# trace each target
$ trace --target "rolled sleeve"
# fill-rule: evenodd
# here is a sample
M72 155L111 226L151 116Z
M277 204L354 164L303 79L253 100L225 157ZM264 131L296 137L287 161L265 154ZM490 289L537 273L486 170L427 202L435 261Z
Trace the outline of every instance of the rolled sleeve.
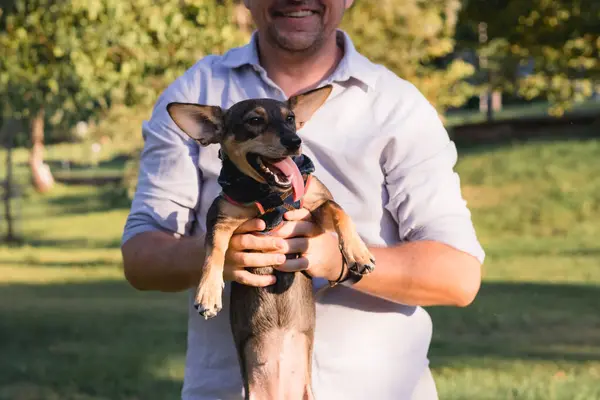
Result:
M189 234L196 220L196 213L200 195L201 183L201 175L198 165L199 146L182 132L174 123L166 110L167 104L173 101L186 102L194 101L186 90L189 84L185 82L186 74L176 81L161 95L154 108L151 119L143 123L142 130L144 141L139 168L139 175L136 190L129 215L126 222L122 238L122 244L137 234L148 231L162 231L177 237Z
M394 217L399 227L400 238L406 241L431 240L440 242L472 255L483 264L485 253L478 240L466 202L462 197L459 176L454 170L457 159L457 151L435 110L419 92L414 89L411 105L402 111L403 121L395 126L397 132L393 134L385 150L383 166L389 198L386 208Z

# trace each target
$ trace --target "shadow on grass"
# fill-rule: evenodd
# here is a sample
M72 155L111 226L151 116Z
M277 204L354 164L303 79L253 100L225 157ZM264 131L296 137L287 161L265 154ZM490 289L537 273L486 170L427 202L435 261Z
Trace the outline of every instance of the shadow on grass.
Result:
M508 120L476 123L461 126L457 125L448 128L450 136L460 149L465 149L473 146L479 148L492 147L538 140L548 141L552 140L583 140L600 137L598 126L600 122L600 115L597 111L589 115L576 117L554 118L543 117L539 118L512 119Z
M178 399L182 382L175 377L182 376L186 335L186 298L184 294L139 293L123 282L103 281L83 284L17 285L0 286L0 390L0 399L37 398L42 399L158 399Z
M576 129L567 134L564 129L555 131L549 130L546 135L542 135L535 137L529 137L525 136L521 137L499 139L486 142L472 142L467 138L460 138L456 137L452 139L456 144L459 155L476 154L482 154L495 151L499 149L508 148L525 144L544 143L552 143L583 142L596 141L600 136L600 130L597 128L589 128L585 127Z
M129 209L131 204L124 191L117 184L103 188L97 192L72 194L48 199L47 201L49 205L59 210L59 214L67 214L71 215L80 214L85 214L95 212L100 212L119 209Z
M483 284L475 303L464 309L433 307L428 309L434 322L434 337L430 353L433 367L448 365L453 366L461 363L461 358L472 364L476 360L483 361L487 356L502 359L569 361L575 362L600 361L600 314L597 309L600 296L600 286L496 282Z
M76 398L75 394L91 399L113 399L136 398L148 400L178 399L181 382L168 376L181 376L184 362L186 318L186 294L139 293L123 282L103 281L91 283L36 285L12 285L0 287L0 362L0 396L10 391L19 399L19 388L33 385L53 393L56 398ZM461 362L468 362L470 366L490 356L510 361L535 360L567 361L580 363L600 360L600 315L597 311L597 300L600 296L600 288L591 286L500 283L486 283L474 305L464 309L429 308L434 320L434 339L431 350L432 366L460 366Z
M65 160L49 158L45 161L53 171L65 171L66 166L65 161L68 161L68 168L73 171L90 170L118 170L123 169L128 160L132 157L127 154L118 154L110 159L99 162L96 166L74 162L65 157ZM20 166L26 166L26 163L21 163Z

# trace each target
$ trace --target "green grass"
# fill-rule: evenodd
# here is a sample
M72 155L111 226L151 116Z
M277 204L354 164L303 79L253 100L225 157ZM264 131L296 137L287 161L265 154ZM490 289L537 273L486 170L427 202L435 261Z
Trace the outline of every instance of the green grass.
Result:
M598 310L600 295L600 177L598 173L600 140L543 142L462 151L458 169L480 238L486 248L485 281L476 302L466 309L435 307L428 309L434 321L434 338L429 356L441 399L483 399L600 400L600 314ZM19 229L27 241L20 247L0 247L0 400L108 399L177 399L183 375L185 349L186 311L185 294L140 293L132 289L124 282L120 265L119 240L128 209L113 187L59 186L45 198L29 191L20 207L22 219ZM78 154L63 145L62 150L48 149L52 155ZM107 153L104 158L108 164L115 154ZM20 165L19 176L27 175Z

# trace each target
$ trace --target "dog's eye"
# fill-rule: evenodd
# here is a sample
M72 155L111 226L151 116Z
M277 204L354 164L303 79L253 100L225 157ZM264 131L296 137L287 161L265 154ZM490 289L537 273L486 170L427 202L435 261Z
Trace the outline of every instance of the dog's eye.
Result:
M295 116L293 115L288 115L286 119L286 122L291 123L293 123L295 120Z
M247 124L248 123L251 125L260 125L263 121L263 119L259 117L252 117L247 120Z

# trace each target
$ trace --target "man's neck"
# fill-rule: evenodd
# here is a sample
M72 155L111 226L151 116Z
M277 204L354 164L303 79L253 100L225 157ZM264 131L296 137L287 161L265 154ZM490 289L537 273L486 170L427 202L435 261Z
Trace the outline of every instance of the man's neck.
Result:
M308 55L300 53L295 54L282 50L271 45L259 35L258 40L260 59L261 64L266 71L269 78L279 86L284 92L289 97L313 88L321 81L333 73L343 56L343 50L337 43L336 33L334 32L331 37L326 40L318 51Z

